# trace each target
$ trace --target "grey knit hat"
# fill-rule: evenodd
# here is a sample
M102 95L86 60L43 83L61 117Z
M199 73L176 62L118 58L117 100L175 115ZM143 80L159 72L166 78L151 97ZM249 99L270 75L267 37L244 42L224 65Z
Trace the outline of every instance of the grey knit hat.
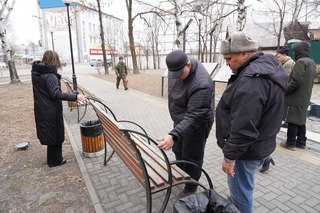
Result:
M221 44L220 53L223 54L229 54L234 53L247 52L254 51L258 50L258 42L248 37L244 32L240 31L241 32L234 32L227 40L223 40Z

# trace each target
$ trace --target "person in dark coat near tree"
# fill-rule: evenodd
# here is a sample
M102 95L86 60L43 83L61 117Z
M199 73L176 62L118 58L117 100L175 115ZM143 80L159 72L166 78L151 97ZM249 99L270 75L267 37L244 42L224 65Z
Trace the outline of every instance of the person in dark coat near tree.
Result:
M172 149L177 160L186 160L195 163L199 166L202 167L206 141L211 129L214 119L214 111L213 104L214 98L213 81L201 62L195 59L188 57L182 50L177 50L168 54L166 58L166 62L168 69L168 97L169 111L174 124L174 128L169 133L160 140L158 147L165 150ZM201 174L201 170L195 167L186 164L182 165L177 164L195 180L199 180ZM178 195L181 197L194 193L197 189L197 185L186 184L183 191Z
M311 46L309 42L304 41L293 44L293 49L296 61L289 78L288 86L285 93L285 101L288 107L288 111L286 121L288 124L287 134L287 138L286 142L281 143L281 146L288 149L293 150L297 147L298 148L305 149L306 145L306 123L307 111L311 97L313 84L316 71L316 65L310 57Z
M85 96L77 94L62 93L60 83L61 75L56 72L60 69L61 65L58 54L54 51L49 50L44 53L42 60L33 62L32 67L32 79L34 102L34 111L37 135L42 145L47 145L47 163L49 167L57 166L65 164L67 161L62 156L62 144L65 138L63 114L62 100L78 101L82 102L86 100Z

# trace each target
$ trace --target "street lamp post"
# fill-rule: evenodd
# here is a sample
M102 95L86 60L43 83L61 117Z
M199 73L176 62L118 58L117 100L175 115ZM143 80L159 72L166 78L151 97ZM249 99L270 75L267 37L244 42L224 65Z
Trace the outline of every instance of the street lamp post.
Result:
M182 30L181 33L183 33L183 50L185 53L186 39L186 31L193 20L194 19L189 19L188 23L186 25Z
M70 20L69 9L70 3L74 0L62 0L62 2L66 5L67 9L68 26L69 32L70 49L71 55L72 74L73 85L73 89L76 94L78 94L77 85L77 81L74 66L73 49L72 43L71 28Z
M53 31L49 32L51 33L51 37L52 45L52 50L54 50L54 42L53 35Z
M215 23L214 27L210 29L211 30L207 33L210 35L210 44L209 57L209 61L211 64L212 60L212 39L213 33L218 25L218 23Z

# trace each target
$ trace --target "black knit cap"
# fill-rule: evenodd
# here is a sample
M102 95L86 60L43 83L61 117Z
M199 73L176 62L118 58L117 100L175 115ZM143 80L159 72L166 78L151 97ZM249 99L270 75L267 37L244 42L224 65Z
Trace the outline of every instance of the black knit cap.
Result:
M289 48L285 47L282 47L279 51L278 53L285 55L287 55L288 57L289 53Z
M166 62L168 70L168 78L176 79L177 78L181 75L185 66L188 62L188 57L183 51L179 50L175 50L168 54L166 58Z

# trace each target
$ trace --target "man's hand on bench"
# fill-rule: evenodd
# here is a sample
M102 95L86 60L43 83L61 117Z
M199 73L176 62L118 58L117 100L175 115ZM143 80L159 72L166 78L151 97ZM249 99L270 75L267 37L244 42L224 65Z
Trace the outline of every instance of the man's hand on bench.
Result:
M165 150L170 150L173 146L174 142L173 137L174 136L168 135L164 136L163 138L159 139L156 140L160 143L158 143L158 148Z

